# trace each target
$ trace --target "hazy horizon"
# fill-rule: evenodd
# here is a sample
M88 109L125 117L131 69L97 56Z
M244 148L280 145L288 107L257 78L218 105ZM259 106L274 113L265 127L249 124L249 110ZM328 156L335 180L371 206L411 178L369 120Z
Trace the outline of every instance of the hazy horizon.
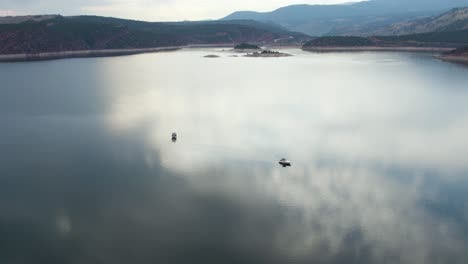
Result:
M135 0L131 1L115 0L105 0L101 1L89 0L73 0L65 2L57 0L46 0L42 1L26 0L19 1L15 0L0 0L0 16L18 16L27 15L58 14L66 16L77 15L94 15L118 17L122 18L131 19L153 21L172 21L195 20L203 20L218 19L228 15L233 12L238 11L250 10L262 12L268 12L284 6L298 4L337 4L361 1L331 0L269 0L251 1L245 0L233 1L205 0L197 3L187 0Z

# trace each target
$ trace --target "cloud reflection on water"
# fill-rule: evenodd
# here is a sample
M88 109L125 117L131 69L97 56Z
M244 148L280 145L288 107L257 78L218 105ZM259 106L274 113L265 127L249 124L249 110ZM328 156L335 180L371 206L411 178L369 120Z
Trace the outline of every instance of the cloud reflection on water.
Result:
M295 57L270 60L224 57L217 60L202 59L207 50L191 50L171 53L146 54L126 57L68 60L1 66L0 75L5 84L0 90L0 230L0 262L9 263L270 263L464 263L467 258L468 211L465 155L468 150L465 140L467 121L466 69L434 60L424 55L392 53L348 53L314 54L291 50ZM283 157L293 160L293 168L281 168L276 162ZM170 140L173 130L180 136L175 144Z
M162 166L190 177L191 183L206 192L241 193L249 197L268 197L284 206L287 219L275 234L275 249L287 255L335 263L354 258L362 263L435 263L465 259L466 241L460 223L445 221L422 205L430 200L425 182L431 173L450 181L467 171L468 142L464 139L468 131L467 92L462 90L459 82L449 82L452 87L440 86L439 80L449 77L439 63L424 55L412 57L402 54L382 53L303 55L280 61L229 61L225 59L209 62L199 58L204 51L174 54L164 57L180 67L164 68L157 63L151 65L159 75L175 80L161 85L143 84L142 93L120 96L109 114L111 129L117 133L146 126L146 143L159 153ZM272 167L284 155L293 160L293 168L286 170ZM176 145L170 143L169 134L172 129L178 131L180 138ZM253 190L248 193L241 189Z

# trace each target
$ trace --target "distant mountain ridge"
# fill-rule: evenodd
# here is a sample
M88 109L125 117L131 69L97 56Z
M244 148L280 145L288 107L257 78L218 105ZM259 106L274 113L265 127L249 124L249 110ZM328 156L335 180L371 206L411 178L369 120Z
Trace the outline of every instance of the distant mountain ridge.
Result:
M371 1L334 5L293 5L280 8L271 12L264 12L240 11L227 16L222 20L247 19L261 21L270 21L280 25L292 31L296 31L316 36L325 35L344 35L359 34L363 32L369 32L387 25L419 17L425 17L435 15L455 7L468 6L468 0L369 0Z
M184 22L174 23L148 22L105 17L89 16L64 17L60 16L44 17L36 16L24 21L24 17L14 20L9 19L14 23L6 23L0 24L0 54L31 54L49 52L118 49L140 49L189 45L194 44L238 44L243 42L262 43L301 42L310 38L302 33L290 32L280 27L255 21L240 20L232 21Z
M468 6L463 8L459 8L453 9L447 12L437 16L421 19L402 22L390 25L377 30L370 33L373 35L398 35L413 34L433 32L452 31L468 29Z
M47 20L59 17L59 15L39 15L33 16L29 15L31 16L12 16L0 17L0 24L11 24L27 22L37 22L45 20Z

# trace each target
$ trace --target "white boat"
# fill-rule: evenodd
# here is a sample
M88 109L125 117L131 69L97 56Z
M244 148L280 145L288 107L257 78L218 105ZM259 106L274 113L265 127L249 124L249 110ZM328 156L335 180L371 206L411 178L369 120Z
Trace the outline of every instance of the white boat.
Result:
M288 160L284 158L280 160L279 163L281 165L284 167L292 166L292 165L291 161Z

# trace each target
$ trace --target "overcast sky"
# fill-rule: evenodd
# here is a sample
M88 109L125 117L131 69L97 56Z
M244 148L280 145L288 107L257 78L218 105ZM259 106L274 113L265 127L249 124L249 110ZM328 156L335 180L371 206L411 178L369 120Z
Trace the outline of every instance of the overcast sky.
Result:
M151 21L173 21L188 20L217 19L225 16L235 11L243 10L270 11L283 6L294 4L330 4L348 2L352 0L240 0L0 0L0 16L9 15L42 14L52 14L73 15L86 14L110 16L126 18L139 19Z

